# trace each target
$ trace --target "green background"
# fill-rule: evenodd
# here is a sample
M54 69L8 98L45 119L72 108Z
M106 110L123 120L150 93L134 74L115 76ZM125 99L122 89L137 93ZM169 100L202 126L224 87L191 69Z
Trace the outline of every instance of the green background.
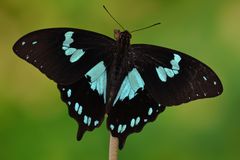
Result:
M141 133L130 136L127 140L125 147L119 154L119 159L134 159L143 160L147 159L160 160L166 159L171 160L235 160L240 159L240 98L239 94L240 86L239 66L240 58L240 0L203 0L199 1L187 0L101 0L51 0L32 1L0 0L0 160L28 159L43 160L56 159L60 160L93 159L106 160L108 156L108 140L109 134L104 123L101 127L93 132L86 133L82 141L76 141L77 124L68 115L66 106L60 99L60 95L54 82L49 80L35 68L17 57L11 49L15 41L23 35L37 29L53 27L75 27L95 31L113 37L113 28L119 28L103 9L101 4L105 4L112 13L125 27L131 30L146 26L161 21L162 25L143 31L134 33L131 43L140 43L153 44L173 48L186 53L206 63L218 74L224 86L224 93L217 98L207 99L196 101L176 107L169 108L159 116L155 122L147 125Z

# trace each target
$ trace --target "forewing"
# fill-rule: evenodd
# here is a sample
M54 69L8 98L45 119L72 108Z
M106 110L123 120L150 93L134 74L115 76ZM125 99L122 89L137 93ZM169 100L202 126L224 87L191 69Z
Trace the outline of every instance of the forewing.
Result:
M104 61L106 64L111 58L112 54L112 50L114 47L114 40L108 37L94 32L83 30L71 28L54 28L50 29L46 29L35 31L24 36L18 40L15 44L13 48L14 52L20 57L30 63L36 67L50 78L59 84L71 84L78 81L84 74L101 61Z
M192 57L178 51L156 46L140 44L136 44L131 46L131 51L130 51L133 56L135 66L139 71L142 76L145 83L145 87L157 102L162 104L166 106L177 105L201 98L205 98L218 96L222 93L223 89L221 82L218 77L211 68L199 61Z
M33 32L24 36L16 42L13 48L14 52L20 57L32 64L51 79L57 82L59 91L60 91L62 100L67 104L70 116L74 118L78 123L79 127L77 137L78 141L81 139L85 131L92 131L94 128L99 127L103 120L105 112L107 76L107 68L112 58L115 41L112 39L100 34L84 30L69 28L54 28L50 29L46 29Z

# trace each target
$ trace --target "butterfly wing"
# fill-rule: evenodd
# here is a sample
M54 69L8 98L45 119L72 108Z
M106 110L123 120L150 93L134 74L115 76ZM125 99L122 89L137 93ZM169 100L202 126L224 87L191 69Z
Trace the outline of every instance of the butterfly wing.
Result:
M103 98L99 96L98 92L92 90L88 80L87 78L83 77L83 78L76 82L70 85L65 86L63 85L58 85L58 88L61 93L61 97L63 101L67 104L69 115L77 121L78 125L78 127L77 140L81 140L81 139L86 130L91 131L96 128L100 126L104 118L105 110L105 106Z
M120 85L117 95L114 99L113 103L108 114L107 125L108 128L111 132L113 136L118 137L119 141L119 148L122 149L127 138L131 134L135 132L140 132L147 123L155 120L159 113L163 112L166 107L156 102L145 88L145 83L137 69L134 66L130 57L127 61L123 67L127 72L124 76L123 80Z
M206 65L192 57L180 52L173 50L161 47L150 45L140 44L132 45L130 52L134 55L134 64L139 71L142 76L145 83L145 86L149 93L157 102L166 106L179 105L179 104L202 98L214 97L219 95L222 93L223 89L221 82L218 77L213 70Z
M13 47L14 52L21 58L32 64L45 74L51 79L60 84L71 84L78 81L82 76L98 63L101 61L108 62L112 55L110 50L114 47L114 40L106 36L93 32L79 29L69 28L54 28L50 29L46 29L35 31L24 36L17 41Z
M222 85L216 74L207 66L201 62L187 55L177 51L165 48L149 45L137 44L131 46L129 53L130 56L127 68L128 72L123 81L114 102L108 117L107 124L108 129L111 131L112 135L119 138L119 148L122 148L128 135L136 132L140 132L147 123L155 120L159 113L163 112L166 106L176 105L200 98L214 97L222 93Z
M148 94L146 90L142 90L144 91L138 91L134 98L130 99L126 97L122 100L119 100L112 108L108 116L107 122L107 126L111 133L114 137L118 137L119 141L119 148L122 149L128 136L133 133L140 132L147 123L152 122L156 119L159 114L165 110L165 106L159 104Z
M68 28L53 28L51 29L46 29L33 32L28 34L17 41L13 48L14 52L20 57L36 67L48 77L56 82L57 82L59 91L60 91L62 100L67 104L70 116L74 118L78 123L79 127L77 137L79 141L86 130L91 131L95 128L100 126L103 120L105 112L107 76L107 68L111 60L114 48L115 42L113 39L97 33L78 29Z

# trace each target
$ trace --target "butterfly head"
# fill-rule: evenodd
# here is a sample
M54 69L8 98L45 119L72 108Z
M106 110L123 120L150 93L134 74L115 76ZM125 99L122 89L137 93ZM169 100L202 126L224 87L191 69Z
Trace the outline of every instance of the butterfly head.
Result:
M117 41L121 43L125 43L130 44L131 34L126 30L122 32L120 30L116 29L114 31L114 36L116 40Z

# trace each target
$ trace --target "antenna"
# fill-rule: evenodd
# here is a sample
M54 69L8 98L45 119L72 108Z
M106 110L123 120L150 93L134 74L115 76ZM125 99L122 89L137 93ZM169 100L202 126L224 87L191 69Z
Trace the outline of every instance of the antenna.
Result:
M155 24L142 28L134 30L129 33L131 33L139 31L153 27L162 23L155 23Z
M107 9L104 4L103 7L105 10L114 21L124 30L126 29L115 19Z

